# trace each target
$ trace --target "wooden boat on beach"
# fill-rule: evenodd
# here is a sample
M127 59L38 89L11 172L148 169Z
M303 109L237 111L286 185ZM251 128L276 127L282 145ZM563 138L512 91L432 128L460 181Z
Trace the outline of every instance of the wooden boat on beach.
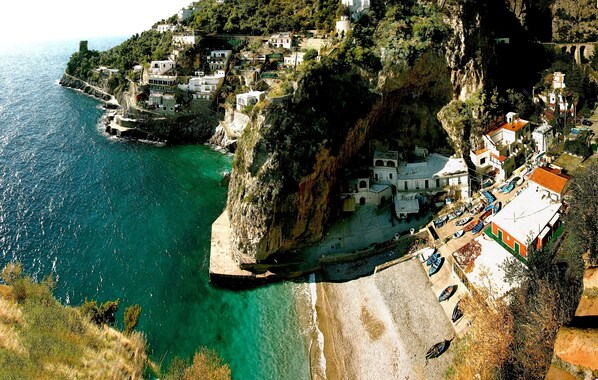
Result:
M429 276L431 276L438 272L442 266L444 259L443 257L439 255L432 263L429 269Z
M439 356L447 350L450 344L450 340L446 340L442 342L440 342L431 347L426 353L426 359L428 359L435 358Z
M450 285L442 291L438 298L439 302L441 302L449 299L455 292L457 288L457 285Z

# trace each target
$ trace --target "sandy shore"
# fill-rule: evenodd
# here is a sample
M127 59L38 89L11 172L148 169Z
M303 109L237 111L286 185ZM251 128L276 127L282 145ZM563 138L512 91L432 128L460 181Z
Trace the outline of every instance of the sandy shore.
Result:
M318 369L317 354L312 353L312 378L334 379L442 379L452 359L452 350L426 364L425 357L426 350L435 343L454 337L454 330L439 304L421 264L414 259L397 265L374 275L346 282L318 282L317 287L317 324L324 337L324 354L326 361L326 372L324 376Z

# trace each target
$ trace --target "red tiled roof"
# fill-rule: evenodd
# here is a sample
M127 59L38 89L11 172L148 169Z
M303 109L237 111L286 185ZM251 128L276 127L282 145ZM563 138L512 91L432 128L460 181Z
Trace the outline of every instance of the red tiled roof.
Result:
M561 194L570 178L570 176L561 173L555 169L551 169L544 167L537 167L534 171L529 178L529 181L533 182L551 191L556 193Z
M506 160L508 158L505 156L499 156L493 153L491 153L491 156L496 159L502 162Z
M513 121L513 123L505 123L501 125L501 128L516 132L523 128L524 127L529 123L529 121L518 118Z

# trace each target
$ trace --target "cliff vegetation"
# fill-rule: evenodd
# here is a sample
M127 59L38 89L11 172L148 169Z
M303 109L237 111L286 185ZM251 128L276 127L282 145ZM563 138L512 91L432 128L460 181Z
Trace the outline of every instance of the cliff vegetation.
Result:
M147 345L145 337L141 332L134 331L141 309L137 304L125 309L125 333L118 331L114 327L119 301L107 301L98 306L95 301L87 301L80 307L65 306L58 302L52 294L55 284L51 276L38 283L23 274L20 264L8 264L2 271L0 289L0 379L86 379L90 378L113 379L142 379L151 374L160 376L161 368L147 357ZM214 352L201 348L195 355L191 363L181 358L175 358L163 376L168 379L189 379L206 378L224 380L231 378L230 368Z

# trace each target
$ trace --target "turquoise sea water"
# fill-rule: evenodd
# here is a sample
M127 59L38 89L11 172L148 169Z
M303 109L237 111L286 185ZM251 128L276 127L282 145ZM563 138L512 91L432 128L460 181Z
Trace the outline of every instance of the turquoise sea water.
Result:
M223 209L227 190L218 184L222 174L230 168L232 159L202 146L161 147L108 139L96 126L103 113L96 101L57 84L70 54L78 48L78 41L19 47L0 47L0 266L14 259L22 262L27 273L40 278L50 273L59 279L55 295L63 302L78 305L86 298L101 300L121 299L121 312L128 304L139 303L143 309L139 329L146 332L153 360L168 362L173 355L190 356L200 346L214 348L230 365L235 379L300 379L309 377L307 354L293 302L298 285L282 284L245 292L234 292L210 288L208 274L210 225ZM103 49L119 41L90 41L90 48Z

